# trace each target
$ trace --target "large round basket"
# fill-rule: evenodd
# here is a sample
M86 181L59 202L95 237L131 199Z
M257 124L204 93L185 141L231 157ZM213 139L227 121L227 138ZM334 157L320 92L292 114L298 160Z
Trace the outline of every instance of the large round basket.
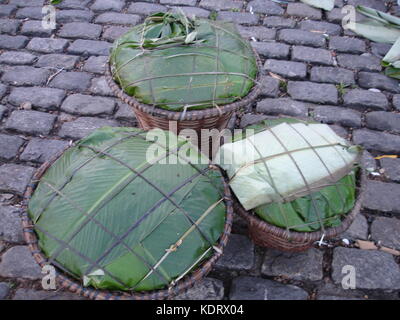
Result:
M173 131L170 126L171 121L177 122L175 128L177 134L185 129L191 129L196 131L199 138L198 142L198 146L205 146L209 147L210 137L206 135L201 135L201 129L217 129L219 132L226 128L234 112L251 104L256 99L260 92L261 88L261 78L262 62L257 52L253 50L257 62L258 70L258 74L253 87L248 95L232 103L212 108L183 112L171 111L155 107L151 105L143 104L133 97L126 94L114 80L112 76L109 61L106 65L106 79L108 84L116 96L124 102L132 107L141 128L145 130L156 128Z
M80 295L90 299L101 300L157 300L170 299L190 288L209 273L217 260L221 257L223 250L227 243L231 230L233 218L233 203L229 186L223 178L224 192L224 202L226 206L226 218L223 232L214 248L214 253L193 271L168 288L164 289L145 292L129 292L115 291L99 290L89 287L85 287L79 282L68 275L55 265L56 275L56 279L59 286ZM23 232L25 240L36 262L42 267L49 264L47 257L42 252L38 244L38 239L34 230L34 225L28 214L27 206L29 201L35 190L41 178L47 170L68 148L66 148L49 161L44 163L35 173L24 195L24 201L22 219Z
M255 214L252 212L246 211L240 203L236 199L234 206L235 212L247 221L249 230L249 235L254 243L262 247L272 248L283 251L292 252L299 252L304 251L312 247L314 243L322 239L329 239L334 238L349 228L356 216L360 211L362 204L365 182L365 173L363 172L359 174L359 184L357 187L357 200L352 210L346 215L339 227L333 227L313 232L302 232L290 231L270 224L261 219Z

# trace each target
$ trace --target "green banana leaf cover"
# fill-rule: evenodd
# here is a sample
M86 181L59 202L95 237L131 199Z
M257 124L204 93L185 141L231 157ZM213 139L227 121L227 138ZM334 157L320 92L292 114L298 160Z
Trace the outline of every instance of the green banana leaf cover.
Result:
M166 288L192 270L210 255L223 230L225 222L225 206L222 200L222 183L219 171L212 170L208 164L199 164L203 158L187 141L172 134L157 129L147 133L134 128L115 128L105 127L95 132L64 152L43 175L28 205L28 212L33 221L41 249L51 262L83 283L101 289L144 291Z
M231 103L247 95L254 84L257 73L257 63L252 49L249 43L241 37L233 23L194 18L190 19L181 13L170 13L157 13L148 17L143 24L136 26L115 41L110 58L111 71L114 79L128 95L135 97L138 101L165 109L175 111L210 108L225 104Z

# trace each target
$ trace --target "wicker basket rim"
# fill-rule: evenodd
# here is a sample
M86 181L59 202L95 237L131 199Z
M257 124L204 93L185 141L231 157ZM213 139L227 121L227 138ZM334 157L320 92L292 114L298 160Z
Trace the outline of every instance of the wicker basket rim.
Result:
M216 107L199 110L185 111L187 112L172 111L141 103L134 97L127 95L114 80L111 73L111 69L110 58L105 65L105 74L106 80L115 95L131 106L143 112L171 120L179 121L190 120L199 120L212 117L219 116L225 113L235 111L255 100L261 91L261 83L260 83L263 72L262 63L259 55L256 50L252 47L256 60L258 71L254 86L246 96L229 104L227 104Z
M360 185L357 189L358 192L357 199L353 208L342 221L340 225L336 227L330 227L323 231L321 230L310 232L289 231L283 228L268 223L249 211L245 210L238 200L234 196L234 208L238 211L240 215L248 221L251 227L254 227L270 233L275 236L287 240L287 241L306 242L319 241L323 236L326 238L332 238L348 229L355 217L360 212L365 190L365 185L366 175L363 169L361 169L360 178Z
M62 287L70 291L91 299L106 300L155 300L170 299L192 287L194 284L202 279L209 273L216 262L222 255L230 234L233 221L233 202L230 189L223 174L221 174L224 187L224 201L226 208L226 218L223 231L217 243L214 247L215 249L213 255L203 262L193 271L175 283L173 286L166 289L162 289L145 292L139 292L129 293L121 291L102 290L91 287L84 287L75 279L71 279L71 277L57 271L57 279ZM21 217L24 237L31 253L40 267L47 265L47 258L40 249L38 245L38 239L34 230L34 224L28 214L28 203L38 184L41 178L54 162L60 158L66 151L75 146L68 146L40 166L34 174L24 194L23 211ZM55 266L56 270L59 269Z

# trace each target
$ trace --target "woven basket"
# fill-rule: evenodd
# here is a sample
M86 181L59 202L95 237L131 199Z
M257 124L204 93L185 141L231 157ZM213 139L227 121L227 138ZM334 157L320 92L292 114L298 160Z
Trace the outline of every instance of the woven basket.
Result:
M114 80L111 74L109 61L106 65L105 69L107 83L117 97L118 97L124 102L132 107L141 128L145 130L149 130L155 128L159 128L165 130L170 130L170 121L176 121L177 134L185 129L191 129L196 131L199 138L198 142L198 146L205 146L209 147L210 137L205 137L201 138L201 129L216 129L220 131L226 128L228 123L235 111L250 104L256 99L260 92L261 88L260 80L261 76L262 64L260 57L254 49L253 51L257 62L258 70L259 70L255 84L249 94L243 98L232 103L212 108L182 112L171 111L159 108L154 106L141 103L134 98L126 94Z
M224 192L224 200L227 210L225 223L223 232L217 243L214 247L214 253L209 259L205 261L196 269L178 281L167 289L156 290L141 293L136 292L132 293L117 291L98 290L90 287L84 287L76 280L70 277L56 266L56 279L60 287L67 289L72 292L90 299L101 300L155 300L170 299L192 287L198 281L207 275L213 267L216 261L220 258L227 243L231 230L233 218L233 203L229 186L223 178ZM22 219L23 232L25 240L36 262L42 267L49 264L47 258L42 252L38 244L38 239L34 230L34 225L28 214L28 203L36 188L41 178L47 170L68 148L67 148L50 160L44 163L35 173L24 195L24 199Z
M357 189L357 199L353 208L342 221L341 226L328 228L323 231L321 230L313 232L302 232L290 231L270 224L259 218L256 214L245 210L238 200L235 201L234 206L235 212L247 221L249 230L249 236L255 244L262 247L273 248L283 251L294 252L299 252L304 251L312 247L315 242L320 240L333 238L348 229L355 217L360 211L363 199L365 182L365 172L360 173L359 185Z

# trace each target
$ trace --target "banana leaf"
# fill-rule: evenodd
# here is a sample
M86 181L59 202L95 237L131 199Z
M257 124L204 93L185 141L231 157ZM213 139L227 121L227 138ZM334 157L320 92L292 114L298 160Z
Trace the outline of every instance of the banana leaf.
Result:
M294 120L281 122L272 126L265 124L263 130L253 127L258 132L241 139L235 137L234 142L223 144L213 161L225 169L230 180L230 186L245 209L249 210L265 204L288 202L316 191L335 183L351 172L360 156L360 149L334 133L330 127L324 124L300 122Z
M172 13L157 13L148 17L143 24L136 26L115 41L110 58L111 69L115 80L128 95L135 97L138 101L164 109L176 111L211 108L220 105L231 103L247 95L254 85L257 72L256 60L251 47L249 43L241 37L234 24L227 22L213 21L205 19L190 19L182 13Z
M206 160L188 141L177 137L173 133L156 130L147 133L134 128L105 128L98 130L68 150L46 171L29 202L28 211L39 239L39 246L51 262L87 286L103 289L142 291L166 288L175 280L189 272L210 255L223 230L225 221L225 208L222 198L220 173L209 168L208 164L189 164ZM179 149L179 160L175 155ZM165 141L159 140L164 135Z
M335 184L322 189L309 195L301 197L290 202L282 203L276 203L260 206L254 209L255 213L263 220L273 225L295 231L302 232L310 232L319 230L323 227L335 227L341 225L341 217L351 211L355 203L355 194L356 186L355 171L353 171L340 180Z
M335 0L299 0L302 2L309 5L314 7L323 9L327 11L331 11L334 7Z

